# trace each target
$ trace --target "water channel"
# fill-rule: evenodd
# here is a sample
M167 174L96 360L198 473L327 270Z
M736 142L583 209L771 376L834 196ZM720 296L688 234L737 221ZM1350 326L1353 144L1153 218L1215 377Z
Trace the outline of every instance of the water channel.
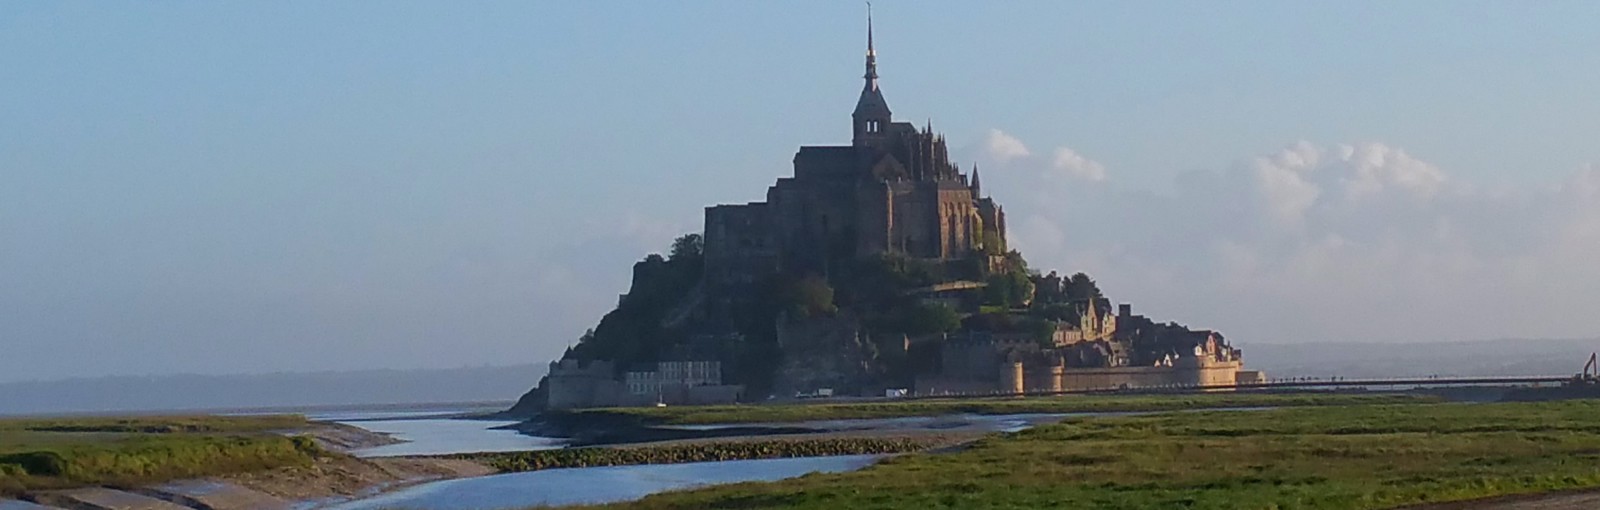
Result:
M473 510L604 503L634 500L658 492L745 481L773 481L818 472L842 472L864 468L883 456L848 456L729 461L720 462L557 469L431 482L375 497L343 503L332 507L339 510L398 509ZM565 447L561 439L528 436L494 428L511 422L456 419L447 414L381 415L350 414L331 417L339 422L389 434L408 442L357 451L362 456L428 455L473 452L539 450ZM963 414L928 417L832 420L793 423L683 426L678 428L707 430L724 427L779 426L839 431L882 430L926 430L983 432L1014 432L1072 417L1150 414L1109 412L994 415ZM1259 408L1207 409L1207 411L1247 411Z
M774 481L817 472L841 472L859 469L875 462L880 455L846 456L728 461L719 462L556 469L432 482L372 498L350 502L332 507L337 510L416 509L441 510L481 510L620 502L638 499L654 493L712 485L750 481Z

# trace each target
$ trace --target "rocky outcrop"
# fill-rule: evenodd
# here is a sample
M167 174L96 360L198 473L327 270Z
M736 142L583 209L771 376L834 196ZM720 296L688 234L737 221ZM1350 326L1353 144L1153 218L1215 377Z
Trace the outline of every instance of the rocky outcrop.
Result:
M774 388L779 396L797 392L804 393L826 388L854 394L875 378L872 369L877 350L854 317L842 314L835 317L824 317L795 320L779 319L777 330L777 338L783 353L783 361L776 374Z

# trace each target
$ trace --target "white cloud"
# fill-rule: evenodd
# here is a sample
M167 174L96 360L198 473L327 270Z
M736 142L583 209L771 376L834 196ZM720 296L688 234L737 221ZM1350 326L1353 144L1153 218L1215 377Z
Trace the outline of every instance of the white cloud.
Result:
M1015 172L986 182L1013 218L1013 244L1024 248L1032 267L1092 273L1113 299L1130 301L1157 318L1216 328L1243 342L1331 341L1390 341L1592 336L1600 333L1600 317L1589 312L1600 300L1600 226L1600 170L1590 165L1563 182L1489 194L1452 180L1445 170L1382 142L1326 146L1301 141L1280 151L1228 167L1182 174L1175 191L1162 193L1111 187L1060 186L1050 173ZM1069 166L1090 167L1074 153L1068 153Z
M1107 175L1104 166L1097 162L1086 158L1073 150L1065 147L1059 147L1055 151L1051 167L1074 179L1095 182L1106 180Z
M1316 168L1321 153L1304 141L1295 146L1287 149L1272 157L1259 158L1254 162L1255 188L1265 201L1270 214L1280 225L1299 226L1304 214L1315 202L1321 192L1317 186L1307 180L1308 174Z
M990 129L983 144L985 152L988 157L1003 164L1013 160L1030 156L1031 152L1020 140L998 129Z
M1337 148L1338 162L1349 168L1343 179L1346 194L1352 197L1358 197L1379 193L1386 189L1400 189L1420 197L1430 197L1439 191L1445 180L1443 172L1431 164L1412 158L1403 151L1375 143L1369 143L1358 146L1342 145Z

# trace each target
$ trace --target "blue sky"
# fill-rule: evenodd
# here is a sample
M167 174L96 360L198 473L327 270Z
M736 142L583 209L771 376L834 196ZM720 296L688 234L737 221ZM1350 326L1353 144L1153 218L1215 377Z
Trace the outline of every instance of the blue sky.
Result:
M697 227L703 205L760 199L801 144L844 143L861 72L864 20L859 2L337 2L11 2L0 5L0 362L0 381L118 374L433 367L544 361L596 321L626 288L628 263ZM1237 342L1402 341L1597 334L1600 275L1585 267L1600 250L1600 212L1592 207L1600 130L1600 6L1590 2L884 2L875 3L882 84L895 116L944 130L961 161L982 163L985 185L1012 213L1012 237L1037 266L1095 273L1113 297L1165 318L1222 330ZM1485 308L1510 318L1474 323Z

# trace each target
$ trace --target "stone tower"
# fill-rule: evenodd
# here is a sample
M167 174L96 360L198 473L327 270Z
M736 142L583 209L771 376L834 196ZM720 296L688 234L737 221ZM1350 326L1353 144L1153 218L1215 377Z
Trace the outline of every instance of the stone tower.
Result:
M872 19L869 11L862 90L851 114L851 144L832 146L802 146L793 158L793 176L780 178L767 191L765 201L708 207L705 218L706 279L712 290L755 283L772 274L827 274L833 263L847 258L889 255L936 261L961 261L984 257L991 259L1005 250L1005 214L992 200L981 196L981 187L950 160L946 139L932 129L894 120L879 83Z
M852 116L853 132L852 145L856 147L882 147L886 137L886 131L891 122L891 112L879 88L875 50L873 42L872 21L869 7L867 34L867 47L865 61L864 85Z

